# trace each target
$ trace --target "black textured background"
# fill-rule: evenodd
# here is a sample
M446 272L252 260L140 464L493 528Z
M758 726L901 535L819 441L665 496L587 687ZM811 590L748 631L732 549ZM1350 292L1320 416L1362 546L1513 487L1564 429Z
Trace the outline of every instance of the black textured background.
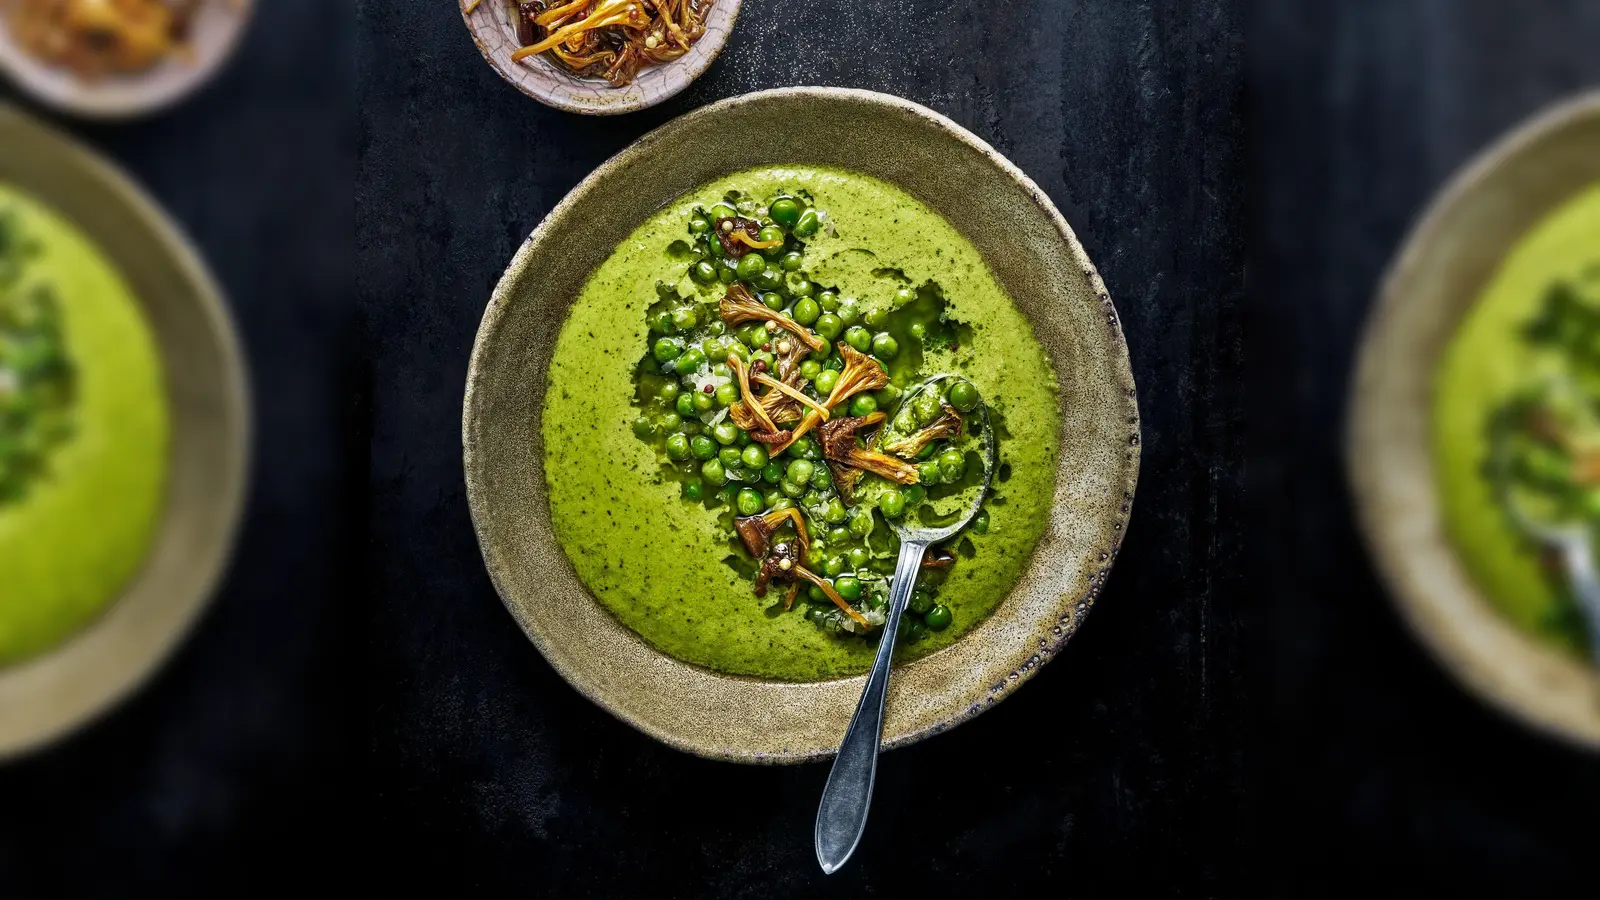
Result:
M1015 895L1042 886L1235 892L1245 882L1245 745L1233 584L1237 582L1243 203L1240 16L1234 3L1039 2L995 4L747 0L728 50L687 92L647 112L609 119L586 119L546 108L506 86L478 56L455 9L441 2L395 17L384 3L361 3L358 210L359 303L369 341L372 553L368 561L372 772L385 844L407 862L406 879L437 875L465 894L519 887L549 896L763 897L882 895L909 888L931 896ZM612 718L562 682L527 641L494 595L471 531L461 478L459 425L467 358L487 297L508 259L547 210L597 164L658 123L723 96L793 83L865 87L902 95L952 117L1003 151L1052 196L1084 241L1120 310L1141 391L1145 433L1142 477L1127 541L1104 597L1067 651L1013 697L967 726L884 759L868 834L846 871L825 881L815 862L810 835L826 765L756 769L700 760L660 746Z

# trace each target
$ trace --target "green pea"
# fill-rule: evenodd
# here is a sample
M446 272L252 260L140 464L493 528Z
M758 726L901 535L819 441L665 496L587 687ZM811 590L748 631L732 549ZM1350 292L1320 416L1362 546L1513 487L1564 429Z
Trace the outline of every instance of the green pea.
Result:
M761 471L761 476L764 481L770 484L779 484L783 479L785 470L783 466L774 462L768 462Z
M842 544L846 542L851 538L846 528L836 527L829 531L827 536L830 544Z
M760 229L758 233L757 240L763 243L774 241L779 241L778 249L781 249L785 236L784 232L781 228L774 226L767 226Z
M827 312L834 312L839 308L840 302L839 298L836 292L831 290L823 290L817 297L820 306Z
M678 307L672 312L674 327L681 331L685 331L695 328L699 323L699 316L697 308L693 306Z
M801 484L797 484L788 480L783 480L780 485L780 489L786 497L793 499L797 499L803 496L806 491L805 485Z
M719 450L718 457L724 468L729 470L738 468L741 461L740 448L733 446L724 447Z
M717 267L710 262L705 260L699 260L690 269L690 277L699 284L709 284L717 279Z
M800 500L802 505L809 508L821 502L822 496L816 489L811 489L806 491Z
M831 341L839 336L844 326L842 320L835 314L831 312L826 312L817 319L814 325L816 332L825 339Z
M817 302L809 298L801 298L796 302L791 316L799 323L803 325L811 325L817 321L821 314L821 310Z
M753 285L764 291L775 291L782 287L784 282L783 273L778 268L767 267L750 280Z
M853 348L864 353L870 350L872 343L872 336L868 330L859 326L852 326L844 333L844 340Z
M814 603L821 603L827 601L827 595L820 587L813 585L807 589L807 598ZM814 609L807 611L807 618L812 621L818 621L818 614L826 614L822 609Z
M731 368L724 362L717 362L711 368L712 375L723 378L732 378L732 373Z
M747 488L740 490L737 496L736 504L739 514L746 516L754 515L761 512L765 506L762 496L755 490Z
M918 615L925 615L935 606L933 598L930 594L919 589L913 592L908 602L909 611Z
M830 394L836 385L839 377L839 371L831 369L824 369L813 380L818 393L824 397Z
M914 322L909 326L908 331L912 338L919 341L925 339L927 334L927 326L921 322Z
M890 334L886 332L882 332L873 337L871 345L873 355L884 360L892 359L898 354L899 348L897 340Z
M844 571L847 562L843 556L837 555L831 557L824 562L823 567L823 573L830 578L836 577Z
M727 382L715 388L714 397L717 404L722 407L730 406L739 399L739 389L737 385L731 382Z
M853 571L860 572L867 569L871 562L871 554L865 547L856 547L849 551L848 556L848 561Z
M974 517L971 523L971 527L972 531L978 534L988 534L990 527L990 516L987 509L981 509Z
M758 349L770 342L770 336L765 326L758 326L750 332L750 336L747 342L752 349Z
M789 481L798 484L804 484L808 483L814 471L814 466L810 461L803 459L794 459L787 466L787 476Z
M967 466L965 455L961 451L953 449L942 452L937 460L945 482L952 483L958 481L966 474Z
M776 311L782 310L786 304L785 300L780 294L773 292L764 293L761 298L764 304L770 309Z
M787 272L797 272L803 264L803 255L798 252L791 251L784 254L780 260L780 268Z
M815 286L803 272L786 272L783 276L783 287L791 295L795 297L809 297L815 292Z
M942 603L933 607L924 617L924 624L930 629L936 631L943 631L951 624L953 617L950 609Z
M939 445L931 443L926 445L917 453L916 458L919 462L928 460L934 456Z
M768 371L772 371L776 369L776 359L775 355L767 351L758 351L751 354L751 362L760 361L764 362Z
M704 489L701 480L697 479L690 479L684 483L682 493L684 498L693 501L699 501L703 499Z
M694 396L688 393L680 393L675 402L675 410L682 417L687 418L695 415Z
M908 617L901 618L900 623L901 634L905 642L914 643L926 636L926 627L914 617Z
M748 432L741 429L738 436L737 444L741 449L749 446L754 443L754 440Z
M814 209L806 208L799 216L793 227L793 232L797 237L806 238L815 234L821 225L820 218Z
M926 498L926 489L920 484L913 484L905 487L902 491L905 498L907 508L912 508L922 503Z
M707 357L699 347L690 347L681 353L675 361L677 373L685 375L697 372L705 364Z
M851 514L839 499L833 498L826 504L823 516L825 523L832 525L839 525L844 523Z
M880 307L875 307L864 314L863 321L869 327L875 329L881 329L887 324L888 316L888 311Z
M802 214L802 202L792 197L781 197L774 200L769 207L768 212L771 219L786 228L793 228L798 222Z
M894 519L899 517L905 512L905 497L899 490L892 489L881 495L878 502L879 509L887 519Z
M652 332L660 334L667 334L673 331L671 316L670 312L663 311L649 318L649 327Z
M652 354L657 361L664 363L678 358L684 351L684 343L680 339L669 337L662 337L655 342L652 349Z
M849 515L848 529L853 536L860 538L864 538L870 534L874 527L874 521L871 509L863 505L855 508Z
M851 416L866 416L877 410L878 406L876 401L870 394L860 394L851 400L849 406L849 412Z
M859 305L855 299L846 299L841 301L840 305L836 312L842 322L847 325L853 325L861 318L861 311Z
M763 446L752 443L744 448L741 454L741 462L744 467L754 472L762 470L768 464L768 454Z
M788 499L780 490L774 489L766 491L763 498L765 506L770 509L779 509L791 504Z
M831 487L833 483L831 474L827 466L817 466L810 480L810 485L818 491L826 490Z
M666 452L670 459L677 461L685 460L691 453L690 440L686 435L680 432L670 435L667 439L665 445Z
M738 280L738 262L728 257L722 257L716 265L717 277L721 283L730 284Z
M747 253L738 261L736 270L739 279L748 281L753 279L765 269L766 265L764 258L755 253Z
M717 455L718 448L715 442L711 438L704 435L696 435L691 441L691 451L695 458L702 460L709 460Z
M950 405L963 412L971 411L978 405L980 398L976 387L970 382L963 379L955 381L948 390L948 398Z
M644 439L650 437L654 431L654 424L647 418L641 417L633 421L632 426L633 433L639 438Z
M673 381L667 381L662 384L658 391L658 396L662 401L670 406L676 401L680 394L680 389L678 384Z
M821 364L813 360L808 359L801 363L799 369L802 376L808 380L815 380L822 370Z
M694 413L699 414L708 412L715 406L713 396L699 391L691 393L691 401Z
M833 586L836 592L845 600L852 601L859 599L862 592L861 582L854 576L842 575L834 579Z
M658 424L661 430L665 432L670 432L678 430L682 424L682 417L673 411L665 414L658 420Z
M894 306L899 307L914 302L917 298L917 293L913 288L907 287L901 287L896 292L894 296Z
M925 485L939 485L942 480L942 474L937 460L922 463L917 466L918 472L918 483Z
M705 480L711 484L720 486L726 483L727 477L724 467L719 459L714 458L706 460L702 465L701 472Z
M710 215L713 221L726 218L732 218L738 216L738 211L731 206L719 203L713 206L710 212Z
M690 233L696 235L701 235L707 233L711 227L711 222L702 216L696 215L688 222L688 228Z
M724 420L713 427L712 435L718 443L725 446L733 444L738 439L739 429L730 421Z
M915 418L918 427L925 426L937 419L941 411L939 399L935 390L927 390L918 394L911 403L911 411Z

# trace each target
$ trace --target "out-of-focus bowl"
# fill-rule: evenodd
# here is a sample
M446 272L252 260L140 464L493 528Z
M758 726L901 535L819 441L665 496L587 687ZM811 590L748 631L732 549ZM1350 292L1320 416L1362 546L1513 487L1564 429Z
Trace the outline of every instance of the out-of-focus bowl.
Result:
M16 111L0 108L0 178L44 202L84 232L116 268L141 306L157 340L172 419L169 471L163 518L143 568L120 596L82 631L41 656L0 669L0 759L37 747L67 734L134 691L174 649L201 613L229 558L244 501L248 464L249 408L243 362L230 318L210 274L176 226L126 177L87 149Z
M1535 640L1500 616L1470 577L1443 525L1430 442L1434 374L1451 338L1517 240L1562 202L1600 179L1600 92L1567 102L1515 130L1460 171L1432 203L1407 238L1385 278L1361 347L1353 387L1346 455L1358 519L1379 570L1408 625L1443 666L1472 692L1527 724L1590 749L1600 750L1600 679L1594 669Z
M481 0L469 14L463 0L456 0L462 4L463 17L480 52L501 76L523 93L550 106L577 113L595 115L615 115L645 109L678 94L704 72L718 56L732 33L743 0L716 0L706 21L706 33L681 57L666 64L642 69L633 83L620 89L603 80L572 76L539 56L514 63L510 55L520 47L507 0Z
M541 419L550 360L560 328L590 273L645 219L674 198L735 171L761 165L822 165L856 170L903 188L951 221L975 245L1047 349L1057 383L1061 426L1053 508L1040 542L1020 581L990 616L950 646L896 668L889 690L884 736L889 747L903 745L969 720L1010 694L1060 650L1086 617L1106 579L1125 530L1138 474L1140 443L1136 392L1118 316L1103 283L1067 223L1042 191L1000 153L946 118L906 100L862 90L787 88L731 98L682 116L644 137L596 170L555 207L517 252L489 301L469 366L463 426L465 474L471 513L488 570L505 605L546 659L578 690L625 721L671 746L709 757L744 762L796 762L827 757L837 749L861 692L864 676L805 683L727 676L665 656L612 616L582 585L554 536L546 490Z

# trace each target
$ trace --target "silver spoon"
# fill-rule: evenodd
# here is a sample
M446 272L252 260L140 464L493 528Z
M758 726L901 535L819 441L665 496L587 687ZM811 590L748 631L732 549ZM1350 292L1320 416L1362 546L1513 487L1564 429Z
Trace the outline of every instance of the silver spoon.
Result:
M1570 523L1551 523L1540 520L1526 508L1510 485L1510 455L1505 435L1502 431L1496 438L1495 457L1500 473L1497 483L1497 492L1515 527L1532 540L1554 553L1573 592L1588 631L1592 662L1600 666L1600 577L1594 556L1592 536L1584 526Z
M983 482L967 509L953 523L937 528L918 528L909 523L910 515L889 523L901 541L894 577L891 581L887 612L873 666L825 786L814 831L814 841L818 862L826 875L837 871L851 856L864 832L875 778L893 650L900 620L910 598L927 547L956 535L974 517L986 495L995 467L997 449L986 406L982 404L973 413L983 427ZM935 376L908 392L901 400L901 409L922 392L953 375Z

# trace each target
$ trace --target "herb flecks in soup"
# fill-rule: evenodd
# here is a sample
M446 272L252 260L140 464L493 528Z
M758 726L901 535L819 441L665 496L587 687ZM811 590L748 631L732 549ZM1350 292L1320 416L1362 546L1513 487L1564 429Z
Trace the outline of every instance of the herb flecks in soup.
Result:
M156 529L167 475L168 415L155 342L138 306L113 268L82 233L33 199L0 182L0 478L0 666L46 652L80 630L116 598L143 563Z
M903 656L937 650L976 626L1016 583L1043 529L1051 503L1059 422L1052 371L1032 332L971 246L943 219L902 192L873 179L834 170L780 168L739 173L670 204L627 239L590 279L557 340L543 420L552 511L558 537L581 578L615 615L656 646L680 659L739 674L804 681L867 668L881 627L898 542L889 523L943 521L983 480L975 411L987 403L1001 441L992 497L965 533L929 554L900 637ZM923 392L916 386L938 374L950 375Z
M1556 211L1513 249L1452 342L1436 379L1434 442L1445 524L1466 566L1498 608L1516 624L1574 653L1583 653L1585 627L1561 569L1546 558L1547 548L1527 533L1526 523L1582 528L1600 536L1600 237L1600 185L1595 185Z

